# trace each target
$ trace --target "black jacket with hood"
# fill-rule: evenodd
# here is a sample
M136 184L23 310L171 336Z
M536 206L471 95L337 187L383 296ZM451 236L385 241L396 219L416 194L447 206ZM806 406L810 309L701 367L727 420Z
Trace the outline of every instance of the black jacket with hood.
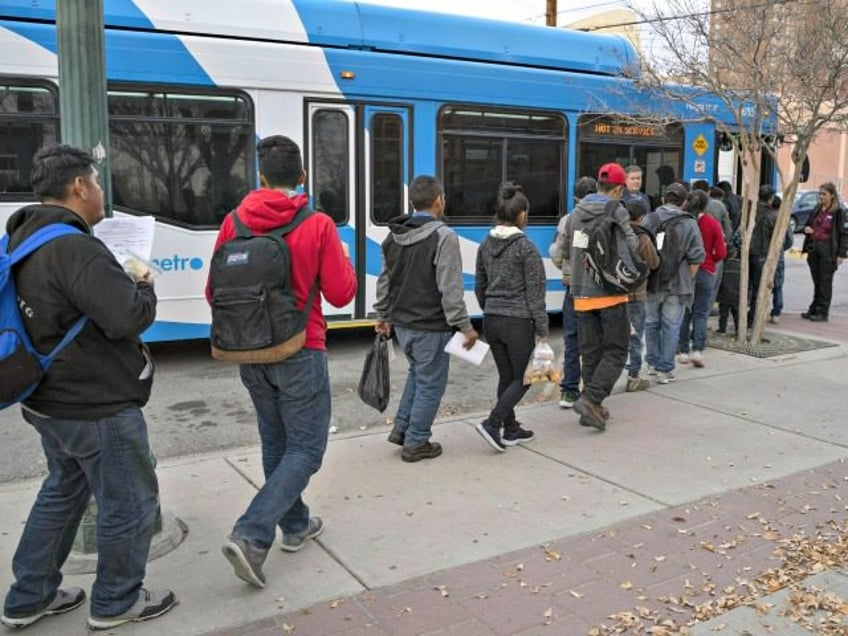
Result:
M22 208L10 217L6 229L10 237L10 251L40 228L53 223L64 223L80 229L83 233L60 237L43 246L15 268L14 278L27 329L35 347L40 353L48 353L62 338L81 315L87 316L88 320L79 335L58 355L38 388L24 403L25 407L39 414L60 419L94 420L113 415L130 406L143 406L148 400L152 383L152 362L138 335L155 320L156 297L151 284L133 281L102 242L91 235L91 230L85 221L71 210L60 206L36 204ZM144 379L139 379L149 362L149 367Z

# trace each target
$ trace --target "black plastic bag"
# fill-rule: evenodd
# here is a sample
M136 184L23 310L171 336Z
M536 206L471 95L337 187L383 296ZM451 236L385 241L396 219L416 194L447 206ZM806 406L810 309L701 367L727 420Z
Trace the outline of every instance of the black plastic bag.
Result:
M367 353L358 388L358 394L362 401L381 412L385 411L388 405L390 396L389 344L387 339L378 334L375 338L372 346Z

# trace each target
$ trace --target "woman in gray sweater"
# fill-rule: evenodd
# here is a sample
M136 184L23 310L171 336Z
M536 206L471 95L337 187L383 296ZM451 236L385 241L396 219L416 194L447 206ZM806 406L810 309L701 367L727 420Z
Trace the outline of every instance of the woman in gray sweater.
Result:
M497 202L496 217L497 223L478 249L476 264L475 294L484 314L484 332L491 349L498 371L497 403L486 420L477 425L477 431L496 451L503 452L506 447L530 441L534 438L533 432L522 428L515 418L514 408L527 391L524 381L524 372L532 354L536 341L548 338L548 318L545 299L546 277L542 260L536 247L524 234L523 229L527 223L529 203L520 186L509 181L502 185Z

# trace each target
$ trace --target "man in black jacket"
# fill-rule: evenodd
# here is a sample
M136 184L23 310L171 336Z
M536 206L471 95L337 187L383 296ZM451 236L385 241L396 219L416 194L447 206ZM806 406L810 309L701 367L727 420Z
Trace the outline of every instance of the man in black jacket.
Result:
M85 592L79 587L60 589L61 569L69 553L82 516L92 493L98 505L97 528L98 558L97 576L92 586L89 626L96 630L157 617L177 603L171 590L149 591L142 588L158 505L158 485L141 408L147 402L152 384L153 362L138 336L155 318L156 298L148 271L129 276L102 242L92 236L91 228L104 218L103 197L93 159L85 152L66 145L40 150L33 159L31 182L42 203L19 209L7 223L11 250L43 226L60 222L77 228L82 232L54 239L22 262L13 273L29 336L39 353L51 350L82 315L88 319L80 334L58 355L39 387L23 402L22 415L40 433L48 471L23 531L12 565L15 580L6 596L2 624L22 628L46 616L68 612L85 603Z

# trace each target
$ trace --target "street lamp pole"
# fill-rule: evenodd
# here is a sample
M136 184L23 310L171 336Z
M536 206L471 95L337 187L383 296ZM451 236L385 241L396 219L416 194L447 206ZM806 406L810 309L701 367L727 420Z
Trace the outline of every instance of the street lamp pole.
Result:
M557 0L547 0L546 5L546 26L557 27Z

